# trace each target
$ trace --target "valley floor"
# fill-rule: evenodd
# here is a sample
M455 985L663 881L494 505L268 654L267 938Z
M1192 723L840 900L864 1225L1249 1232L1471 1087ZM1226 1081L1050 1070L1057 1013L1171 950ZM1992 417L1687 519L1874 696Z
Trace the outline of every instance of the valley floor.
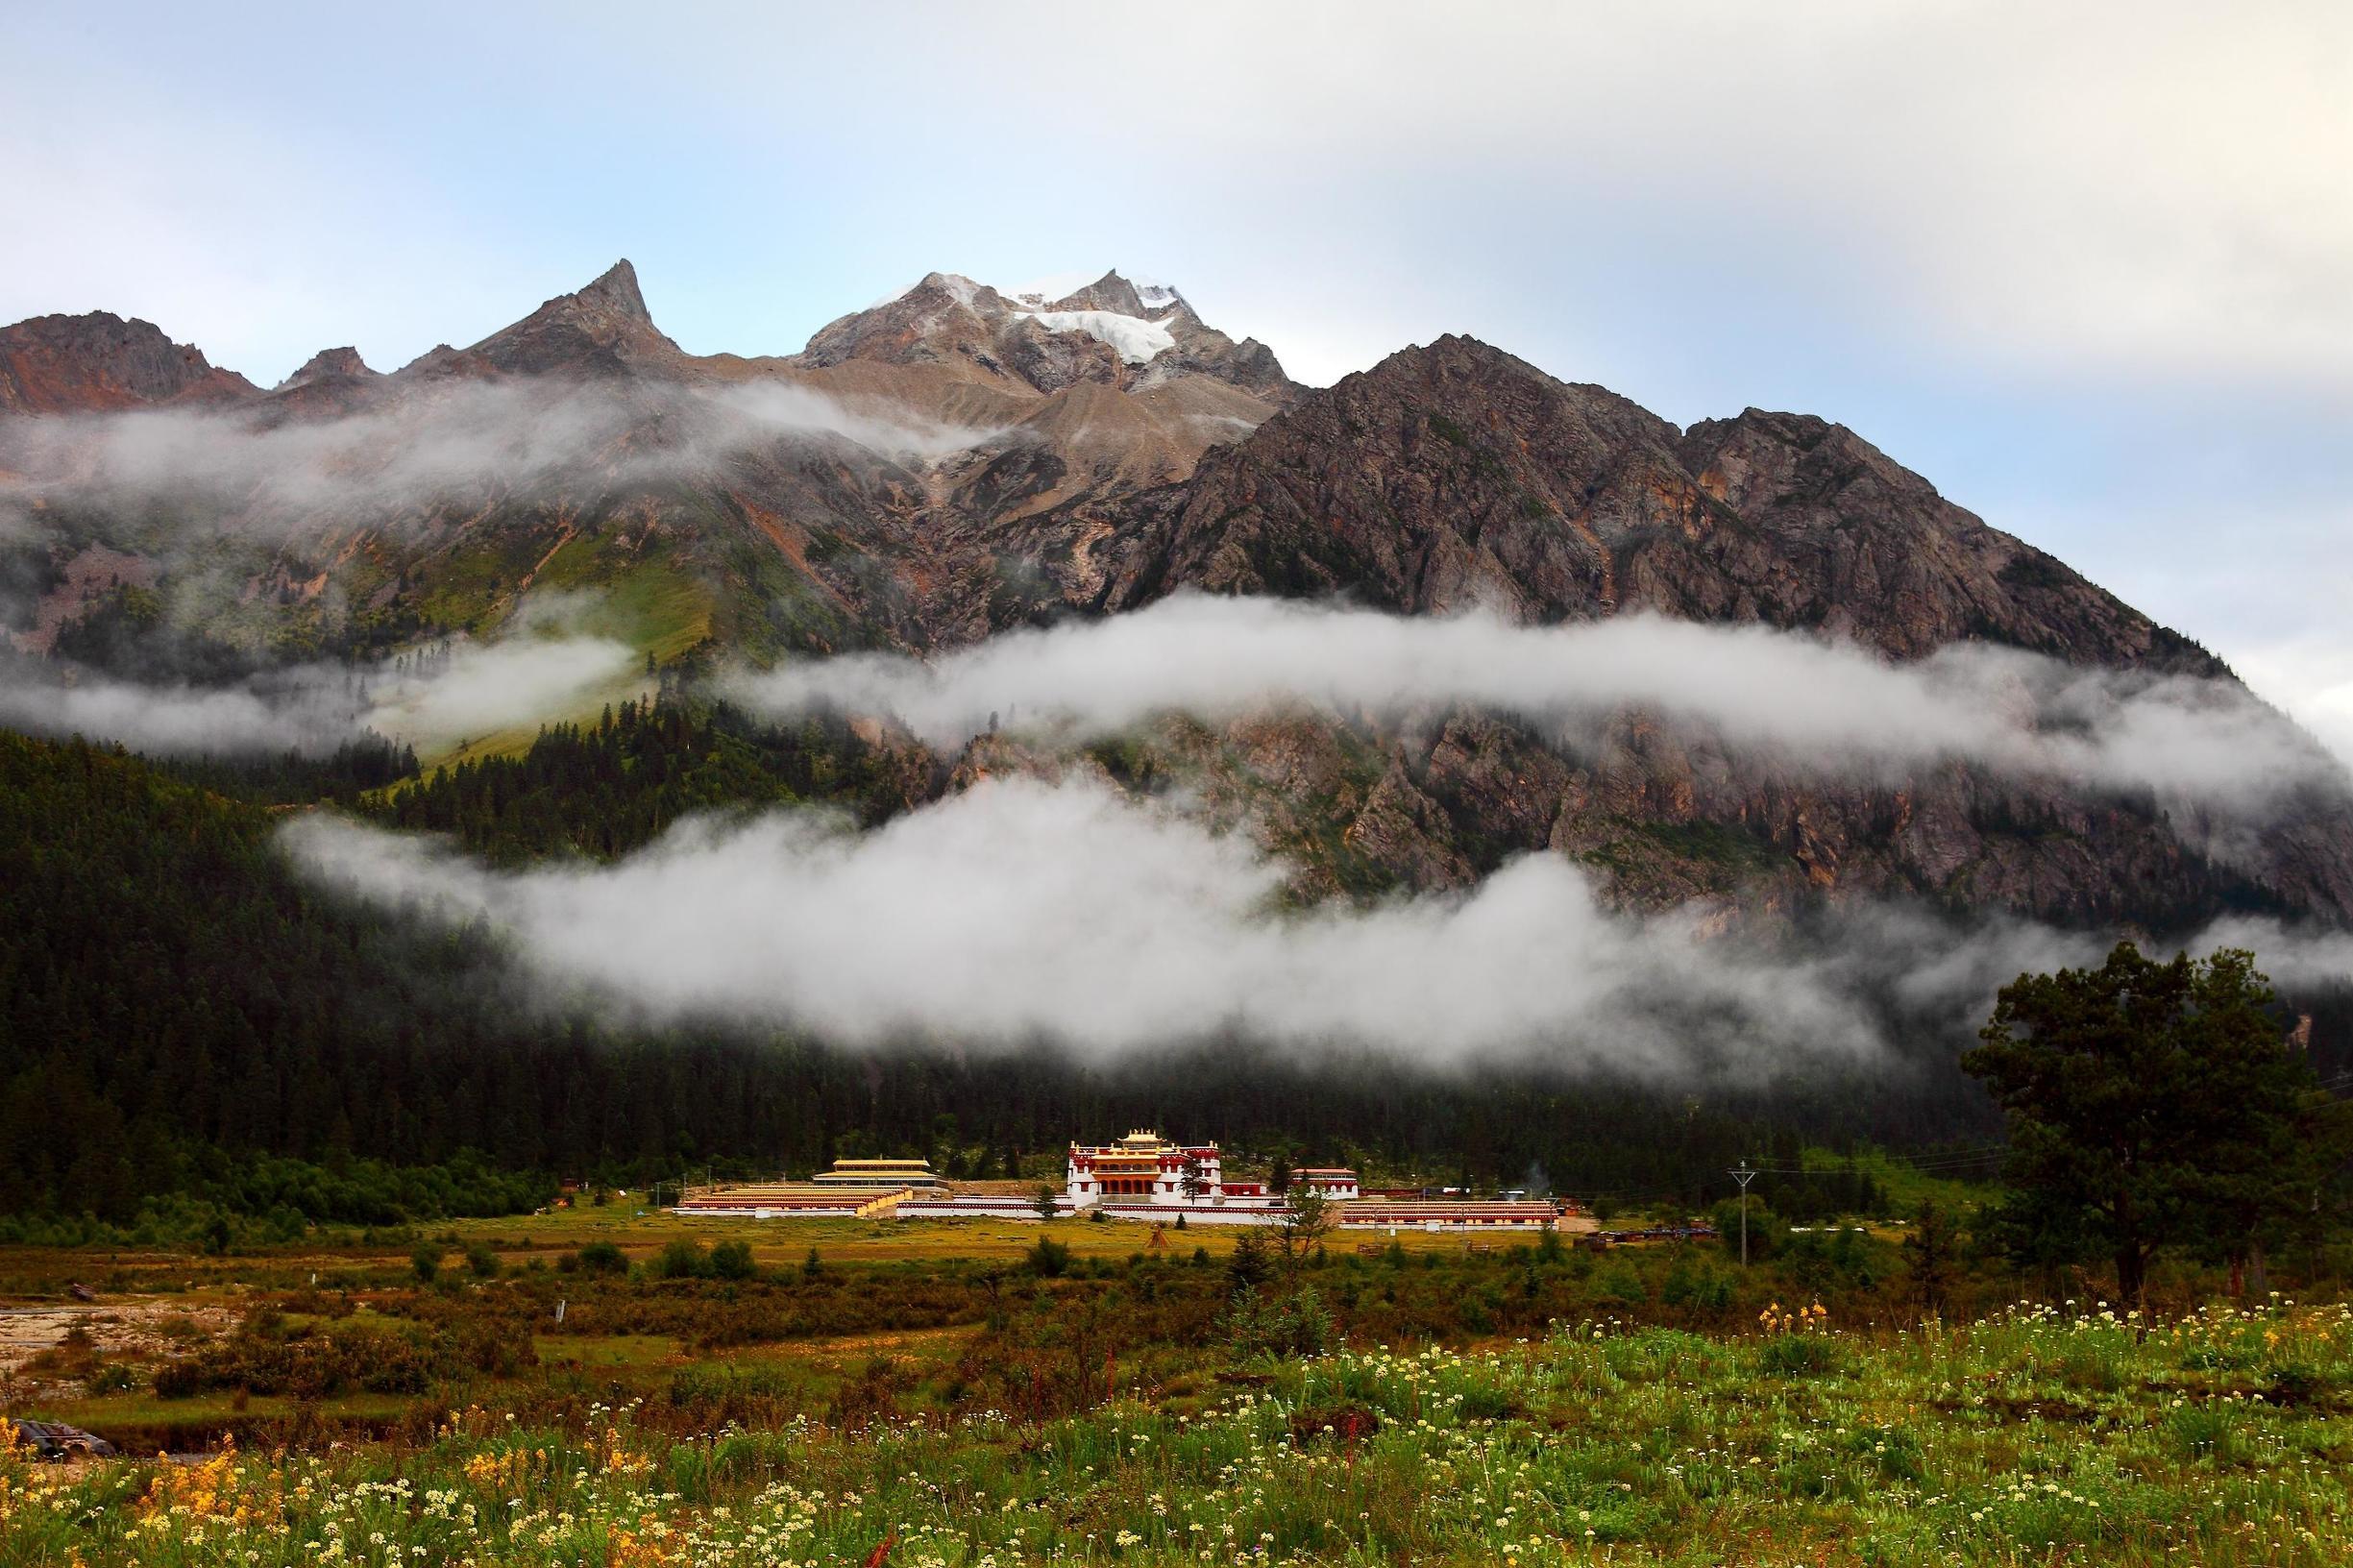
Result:
M443 1411L413 1436L295 1456L226 1451L197 1462L0 1463L0 1564L885 1564L955 1568L1047 1561L1152 1563L2340 1563L2353 1559L2345 1464L2353 1456L2353 1312L2285 1306L2251 1314L2214 1308L2149 1330L2107 1312L2016 1308L1965 1327L1850 1334L1809 1311L1712 1336L1603 1317L1478 1348L1256 1359L1129 1387L1115 1358L1101 1369L1110 1399L1061 1420L1025 1421L993 1409L676 1433L643 1396L582 1405L573 1421L525 1420L475 1407ZM860 1351L871 1379L915 1344L877 1337Z

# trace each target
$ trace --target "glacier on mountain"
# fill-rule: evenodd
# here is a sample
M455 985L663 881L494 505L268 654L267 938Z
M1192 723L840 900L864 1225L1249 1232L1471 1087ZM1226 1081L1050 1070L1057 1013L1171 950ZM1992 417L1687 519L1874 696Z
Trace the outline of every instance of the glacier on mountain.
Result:
M1164 326L1134 316L1101 310L1017 312L1036 320L1050 332L1079 331L1112 346L1128 364L1144 364L1161 353L1174 346L1174 337Z

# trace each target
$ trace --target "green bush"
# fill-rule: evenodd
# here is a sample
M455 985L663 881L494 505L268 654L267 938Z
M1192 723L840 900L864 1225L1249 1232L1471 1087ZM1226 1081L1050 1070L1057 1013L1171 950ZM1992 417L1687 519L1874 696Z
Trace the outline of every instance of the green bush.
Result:
M568 1261L580 1272L594 1276L616 1276L625 1274L629 1265L625 1255L612 1242L600 1240L583 1245Z
M1726 1272L1686 1257L1679 1257L1660 1283L1659 1299L1664 1305L1716 1311L1728 1307L1733 1297L1733 1282Z
M703 1277L710 1271L710 1256L701 1244L686 1237L677 1237L665 1246L655 1262L654 1272L658 1277L666 1279L684 1279Z
M1336 1325L1312 1287L1304 1287L1287 1297L1261 1292L1255 1286L1243 1285L1237 1288L1225 1311L1217 1319L1213 1330L1242 1358L1260 1355L1292 1356L1315 1354L1324 1350L1338 1338Z
M1639 1306L1647 1300L1647 1292L1640 1273L1629 1262L1614 1260L1593 1281L1592 1295L1597 1302L1617 1306Z
M1800 1333L1777 1335L1766 1340L1756 1352L1756 1367L1765 1376L1797 1377L1842 1373L1849 1368L1850 1359L1844 1349L1832 1339L1817 1335Z

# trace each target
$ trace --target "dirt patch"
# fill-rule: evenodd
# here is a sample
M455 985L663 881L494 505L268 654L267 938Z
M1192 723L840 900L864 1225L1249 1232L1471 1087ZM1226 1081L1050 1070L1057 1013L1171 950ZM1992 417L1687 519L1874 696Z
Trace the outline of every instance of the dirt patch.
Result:
M99 1359L116 1360L154 1359L164 1355L188 1338L217 1333L230 1322L226 1309L195 1306L178 1302L102 1302L21 1308L0 1308L0 1378L14 1378L33 1359L62 1344L76 1328L87 1335L92 1354Z

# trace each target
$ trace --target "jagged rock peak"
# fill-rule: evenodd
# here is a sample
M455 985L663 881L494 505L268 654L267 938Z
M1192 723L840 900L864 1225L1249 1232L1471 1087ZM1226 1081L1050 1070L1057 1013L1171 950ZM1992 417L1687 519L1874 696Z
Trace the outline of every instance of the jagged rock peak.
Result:
M494 336L503 336L526 325L558 319L599 323L610 327L653 327L632 262L624 257L589 283L572 293L556 296L547 301L522 322Z
M652 319L644 300L633 265L625 257L572 297L581 303L599 306L650 326Z
M212 365L194 346L175 343L153 323L96 310L83 315L55 314L32 318L0 330L0 411L31 413L92 411L168 403L223 402L254 395L256 390L242 376Z
M347 346L321 350L279 385L280 391L305 385L329 378L373 378L379 374L366 365L355 347Z
M502 373L604 375L642 369L673 375L688 370L687 357L655 327L644 300L633 266L625 258L578 291L548 300L530 315L474 345L472 350Z
M1052 282L1025 290L1016 289L1009 297L1017 305L1031 308L1052 310L1100 310L1145 318L1164 318L1178 309L1191 315L1189 305L1174 286L1155 282L1130 280L1114 268L1089 284L1055 295L1048 293L1058 285Z

